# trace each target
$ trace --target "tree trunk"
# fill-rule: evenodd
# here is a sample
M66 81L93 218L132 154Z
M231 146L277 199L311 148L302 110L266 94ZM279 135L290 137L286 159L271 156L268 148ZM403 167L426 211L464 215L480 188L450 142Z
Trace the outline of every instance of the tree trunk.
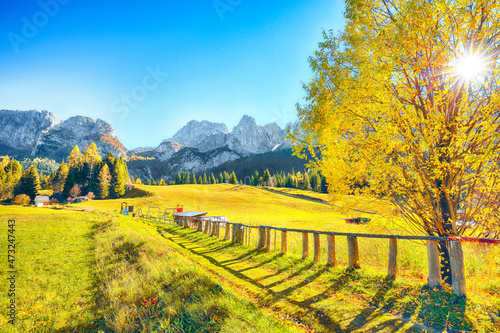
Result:
M443 283L448 284L446 285L452 286L452 276L451 269L450 256L447 241L439 241L438 243L438 247L440 256L441 266L441 276Z
M451 210L447 199L445 194L445 190L441 180L437 180L437 186L440 190L439 201L443 226L442 227L443 231L438 233L440 237L447 237L453 234L453 227L451 223ZM439 241L438 246L440 255L441 267L441 272L442 282L447 285L452 286L452 276L450 259L450 255L447 241Z

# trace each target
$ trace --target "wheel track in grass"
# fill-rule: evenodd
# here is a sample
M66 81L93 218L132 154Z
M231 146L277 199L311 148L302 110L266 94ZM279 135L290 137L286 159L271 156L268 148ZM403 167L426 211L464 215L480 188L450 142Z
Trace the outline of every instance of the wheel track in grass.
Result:
M314 263L304 263L302 267L296 270L289 266L278 271L265 266L280 255L275 255L263 262L256 262L249 259L254 255L260 255L259 251L246 248L247 251L239 256L233 256L220 251L233 245L194 231L145 220L136 220L156 228L158 235L168 241L182 255L190 258L223 283L230 286L234 291L251 300L266 311L281 320L285 319L292 322L304 331L317 332L419 332L432 330L415 322L386 313L375 307L369 306L369 302L359 295L359 299L349 299L338 293L344 284L356 279L355 275L347 272L340 273L340 278L333 283L322 281L323 274L329 270L325 268L316 268L314 273L305 277L306 271L312 267ZM317 303L333 300L335 306L325 307ZM341 313L334 313L337 305L341 308ZM358 315L346 315L350 309ZM377 293L374 298L384 296Z

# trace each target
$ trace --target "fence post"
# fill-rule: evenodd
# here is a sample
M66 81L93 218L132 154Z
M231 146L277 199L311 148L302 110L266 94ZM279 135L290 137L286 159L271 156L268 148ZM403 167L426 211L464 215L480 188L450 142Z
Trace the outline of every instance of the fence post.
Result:
M352 236L348 236L347 238L348 250L348 269L355 269L360 268L359 259L359 250L357 237Z
M462 245L459 241L448 241L449 248L452 279L452 291L458 296L466 296L466 285L464 269L464 265Z
M243 245L244 244L245 234L245 229L243 225L240 225L240 230L239 234L238 243Z
M266 228L266 251L269 252L271 248L271 230L270 228Z
M209 222L210 221L205 220L204 223L204 233L207 234L208 234Z
M327 235L328 246L327 265L328 266L334 266L337 264L336 261L335 240L335 236L333 235Z
M247 234L247 245L250 246L251 244L251 232L252 228L248 228L247 232L246 236Z
M257 247L257 249L260 249L264 247L265 245L265 228L261 226L259 226L259 241Z
M197 225L197 231L200 232L202 231L202 225L203 227L202 221L198 219L199 220L196 220L198 224Z
M239 225L237 224L233 224L232 234L231 236L231 240L233 243L236 242L236 237L239 227Z
M224 240L229 240L230 238L230 234L231 224L230 224L226 222L226 226Z
M309 246L308 237L308 233L302 233L303 247L302 260L306 259L308 257L309 253Z
M398 272L397 259L397 254L398 250L397 245L397 239L390 238L389 243L389 254L388 273L388 277L392 279L396 278L396 276Z
M316 262L316 263L320 261L320 234L318 233L314 233L314 262Z
M427 243L428 265L429 274L428 279L428 286L432 288L437 287L441 287L441 283L440 266L438 246L436 241L428 240Z
M287 231L283 231L282 229L281 234L281 254L284 255L287 253Z

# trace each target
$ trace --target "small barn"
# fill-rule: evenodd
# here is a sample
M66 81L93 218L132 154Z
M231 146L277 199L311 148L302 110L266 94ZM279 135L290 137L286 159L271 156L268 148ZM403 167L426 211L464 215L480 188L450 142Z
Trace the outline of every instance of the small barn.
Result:
M174 221L179 225L183 226L187 228L190 224L192 224L197 217L206 216L207 213L208 215L208 212L201 212L188 211L184 212L176 212L173 214L174 218Z
M39 195L35 197L35 207L41 207L46 206L48 205L50 200L49 197L50 196L41 195Z

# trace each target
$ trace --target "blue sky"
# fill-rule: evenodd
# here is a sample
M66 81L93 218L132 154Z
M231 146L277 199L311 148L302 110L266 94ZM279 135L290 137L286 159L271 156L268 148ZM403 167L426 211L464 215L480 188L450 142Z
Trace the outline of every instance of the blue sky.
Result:
M169 138L188 121L194 119L226 123L231 131L244 114L252 115L260 125L275 121L281 126L296 119L295 105L304 95L300 83L309 81L311 74L307 59L317 47L323 29L342 30L344 1L318 0L281 0L271 1L251 0L113 1L75 0L45 0L37 1L3 0L0 5L0 109L48 110L63 120L75 115L83 115L108 121L114 128L116 134L129 149L139 146L156 146L164 139Z

